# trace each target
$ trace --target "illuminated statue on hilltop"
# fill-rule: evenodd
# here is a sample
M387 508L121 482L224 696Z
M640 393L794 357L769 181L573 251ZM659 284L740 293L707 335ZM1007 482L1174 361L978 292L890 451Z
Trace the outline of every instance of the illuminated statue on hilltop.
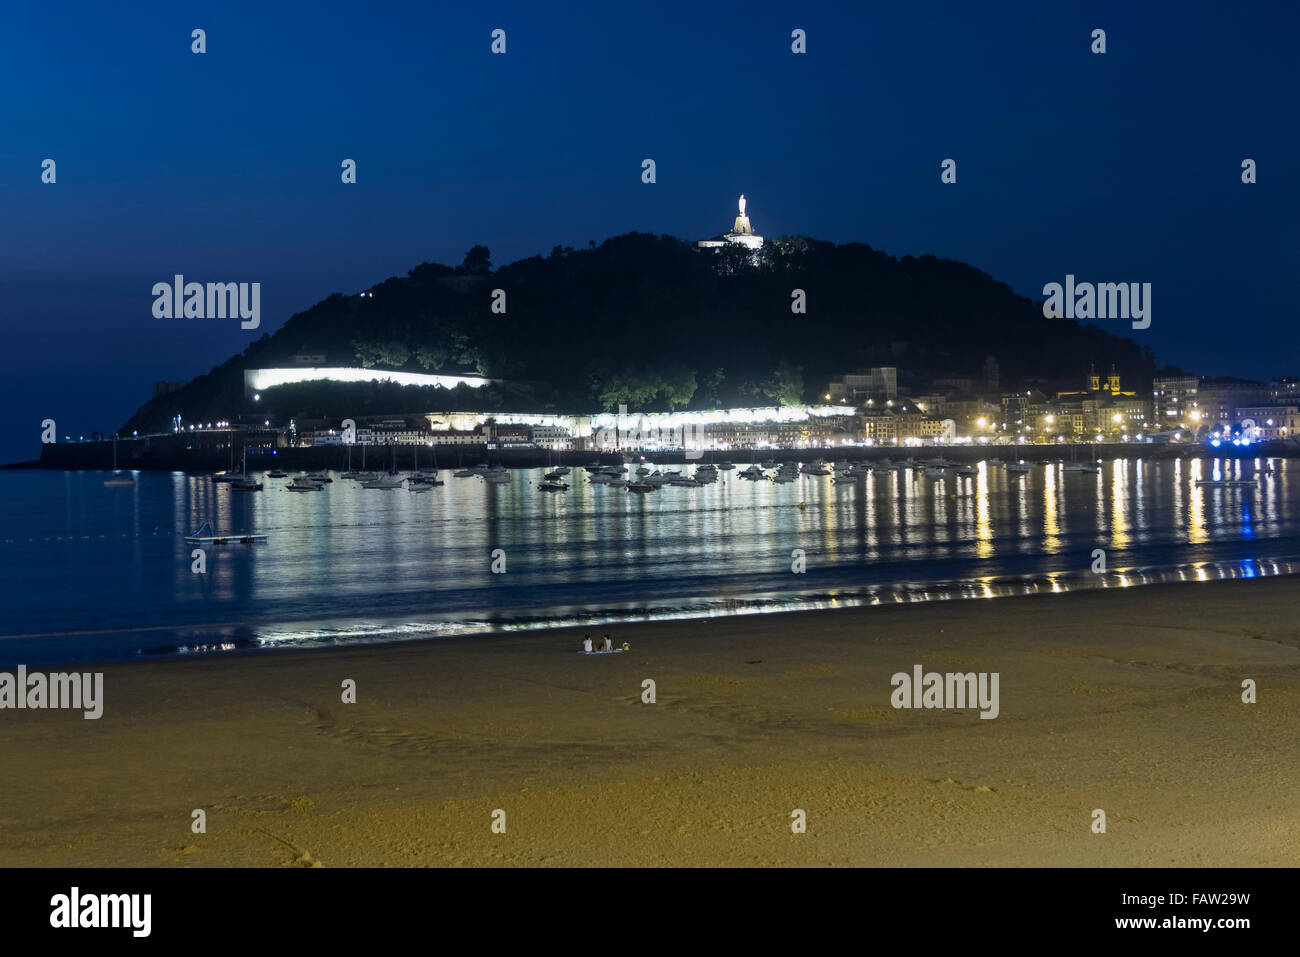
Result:
M763 238L755 234L746 212L747 208L747 201L745 195L741 193L738 203L738 214L735 218L731 231L708 240L703 240L696 243L700 248L713 249L718 249L728 245L741 245L753 250L761 248L763 244Z
M732 232L733 235L746 236L752 235L753 231L746 213L746 201L743 193L739 200L739 215L736 217Z

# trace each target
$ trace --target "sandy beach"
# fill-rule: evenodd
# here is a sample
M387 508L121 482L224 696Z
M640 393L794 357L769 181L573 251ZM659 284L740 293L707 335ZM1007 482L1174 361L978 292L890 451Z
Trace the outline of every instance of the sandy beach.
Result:
M1300 579L1271 579L620 626L612 635L629 653L583 657L575 630L344 649L98 666L104 673L105 715L96 722L69 711L0 710L0 749L7 777L0 795L0 865L126 866L720 866L1022 866L1294 866L1300 858ZM1000 714L984 721L977 711L891 708L891 676L920 664L926 671L999 673ZM1246 677L1258 683L1257 704L1240 700ZM192 810L206 812L207 833L191 833ZM1107 812L1106 834L1092 833L1094 808ZM807 833L791 833L794 809L806 812ZM341 701L343 680L356 681L356 704ZM656 703L642 703L643 679L655 681ZM505 811L505 833L492 833L493 811Z

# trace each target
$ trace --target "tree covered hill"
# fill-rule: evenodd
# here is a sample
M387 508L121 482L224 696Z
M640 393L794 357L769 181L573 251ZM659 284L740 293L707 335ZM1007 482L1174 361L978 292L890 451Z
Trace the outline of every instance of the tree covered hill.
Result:
M915 375L975 376L985 355L997 356L1005 389L1029 382L1078 386L1092 363L1105 372L1113 362L1129 384L1148 386L1155 367L1151 353L1105 329L1042 316L1041 305L966 264L929 256L895 258L860 243L837 245L800 237L771 239L756 255L740 246L710 252L668 236L630 233L584 249L563 247L492 270L487 248L476 245L457 268L427 262L360 295L332 294L183 389L142 406L124 430L163 431L176 411L191 422L232 416L243 407L243 369L291 365L300 353L325 354L325 364L453 374L474 373L505 381L486 390L314 384L269 389L258 409L300 416L469 409L586 412L626 405L637 411L789 403L815 399L829 378L868 365L894 365ZM792 292L800 288L806 296L807 313L792 313ZM493 311L494 290L504 291L504 312Z

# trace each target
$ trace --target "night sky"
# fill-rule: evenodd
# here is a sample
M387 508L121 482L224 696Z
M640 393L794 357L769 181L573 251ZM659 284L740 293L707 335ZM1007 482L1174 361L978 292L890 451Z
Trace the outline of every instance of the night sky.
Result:
M1300 372L1294 286L1300 261L1295 39L1300 17L1292 3L638 3L294 4L8 4L0 30L0 313L5 407L0 462L37 457L41 418L56 418L60 436L118 427L160 381L199 375L331 292L353 293L426 260L458 265L471 244L488 244L496 264L637 229L703 239L728 229L741 191L757 233L864 242L895 255L932 253L968 262L1039 301L1043 284L1074 273L1080 280L1153 283L1153 325L1143 333L1109 322L1166 360L1204 373L1263 378ZM150 287L178 272L195 281L261 281L263 328L244 332L234 320L155 320ZM940 161L957 159L958 184L940 183ZM491 30L507 30L507 55L490 54ZM340 183L342 159L358 161L358 184ZM792 29L807 30L808 54L790 52ZM1092 29L1107 30L1107 54L1090 53ZM207 30L207 54L190 53L193 28ZM1242 185L1241 161L1258 162L1258 184ZM57 184L41 184L41 161L57 160ZM656 160L658 183L641 183L641 160Z

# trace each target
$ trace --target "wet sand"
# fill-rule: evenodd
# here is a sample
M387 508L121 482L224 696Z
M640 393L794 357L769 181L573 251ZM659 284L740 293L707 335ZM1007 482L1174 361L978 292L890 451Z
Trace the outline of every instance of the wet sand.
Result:
M1300 579L1268 579L620 626L611 634L629 653L583 657L575 630L328 650L96 666L105 672L105 714L98 722L67 711L0 711L0 865L108 866L609 865L1295 866L1300 853ZM975 710L894 710L890 677L918 665L931 672L999 672L1000 715L983 721ZM1241 703L1244 678L1258 682L1258 703ZM206 834L190 831L194 808L206 811ZM343 680L356 680L357 703L341 702ZM1094 808L1107 812L1106 834L1092 833ZM807 832L791 833L793 810L806 812ZM654 705L640 700L647 677L657 683ZM505 811L505 833L492 833L493 811Z

